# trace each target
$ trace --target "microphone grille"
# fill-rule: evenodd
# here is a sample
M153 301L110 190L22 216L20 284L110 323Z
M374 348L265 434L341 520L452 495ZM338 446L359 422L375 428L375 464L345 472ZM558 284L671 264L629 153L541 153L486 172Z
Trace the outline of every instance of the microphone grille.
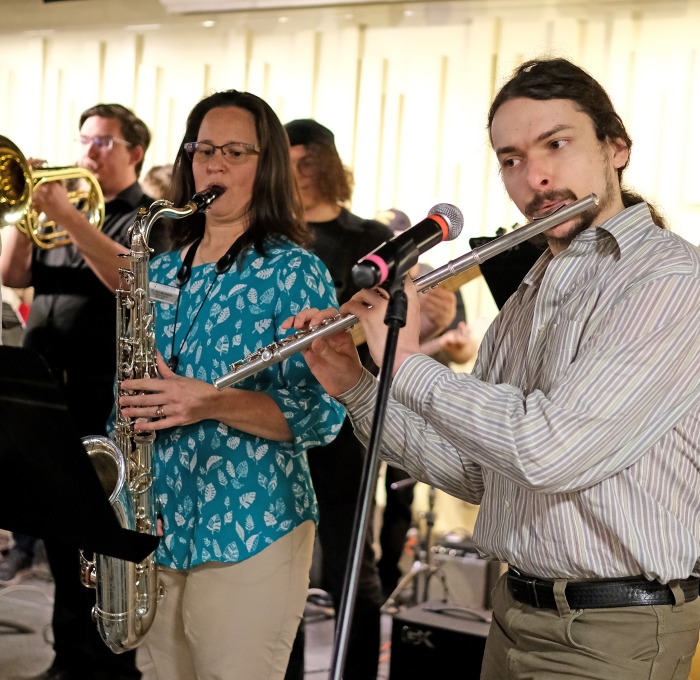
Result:
M451 204L445 203L439 203L431 208L429 214L437 214L444 218L448 224L448 234L445 240L454 240L460 233L464 224L463 214L459 208Z

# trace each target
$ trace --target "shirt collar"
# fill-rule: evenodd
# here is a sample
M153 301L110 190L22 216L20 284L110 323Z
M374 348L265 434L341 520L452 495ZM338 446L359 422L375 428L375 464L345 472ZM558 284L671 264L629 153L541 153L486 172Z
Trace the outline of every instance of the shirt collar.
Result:
M648 237L649 229L659 229L653 222L649 208L645 201L626 208L609 219L590 232L596 232L598 228L612 237L616 242L620 255L623 259L636 249L637 245ZM600 234L590 234L592 238L600 237Z
M144 193L138 181L137 181L118 194L107 204L112 205L119 201L127 204L130 208L135 209L140 207Z
M650 229L658 228L653 222L649 208L645 201L624 209L595 228L590 228L578 235L574 241L582 243L588 242L592 243L602 238L612 237L616 244L621 258L625 257L635 250L638 243L648 237ZM541 280L547 267L554 257L548 247L526 275L518 289L518 294L522 296L527 287L537 283Z

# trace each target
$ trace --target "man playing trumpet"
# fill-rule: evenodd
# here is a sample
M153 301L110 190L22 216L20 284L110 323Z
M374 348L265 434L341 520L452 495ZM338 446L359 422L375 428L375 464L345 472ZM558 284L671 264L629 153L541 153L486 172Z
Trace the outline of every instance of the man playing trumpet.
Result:
M41 353L62 389L70 412L80 436L103 434L114 402L115 350L115 306L113 290L118 286L119 253L126 253L127 232L139 209L152 203L137 181L151 136L146 124L120 104L98 104L82 113L79 126L80 165L90 171L98 181L105 199L105 218L101 232L93 227L83 213L70 201L64 184L55 181L39 184L32 194L32 207L69 233L71 244L59 248L37 249L18 229L9 230L0 259L0 276L6 286L21 288L34 286L34 299L26 327L24 346ZM95 600L94 591L81 586L78 551L53 540L44 541L55 584L53 627L55 658L51 668L39 677L43 680L79 680L139 678L134 651L115 656L102 641L89 615ZM31 563L32 537L14 536L18 547L8 555L16 570ZM106 280L101 272L113 272L114 280Z

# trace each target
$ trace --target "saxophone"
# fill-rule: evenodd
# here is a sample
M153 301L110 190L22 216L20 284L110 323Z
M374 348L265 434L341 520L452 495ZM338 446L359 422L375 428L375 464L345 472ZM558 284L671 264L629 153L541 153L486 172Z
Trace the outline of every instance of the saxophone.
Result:
M129 260L129 268L120 268L121 282L117 295L117 345L116 368L117 392L114 440L100 436L83 437L82 441L122 528L152 535L157 533L157 513L152 468L152 450L156 433L135 431L132 419L123 416L118 398L126 393L121 387L122 380L157 376L154 307L149 295L149 262L152 251L147 244L152 226L160 218L180 219L204 210L224 191L221 187L214 186L198 193L182 208L174 208L170 202L159 199L147 209L143 207L129 230L130 252L122 256ZM92 615L102 639L113 652L120 653L134 649L141 644L154 619L158 602L165 593L159 581L154 552L138 564L97 553L90 560L81 552L81 580L84 586L96 589L96 602Z

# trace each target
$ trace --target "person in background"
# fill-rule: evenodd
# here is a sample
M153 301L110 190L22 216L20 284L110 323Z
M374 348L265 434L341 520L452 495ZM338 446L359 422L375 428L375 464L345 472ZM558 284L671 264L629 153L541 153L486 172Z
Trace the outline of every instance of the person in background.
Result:
M478 341L467 324L465 303L461 291L457 289L454 293L456 310L449 325L439 333L434 333L425 339L425 330L423 330L423 339L421 343L421 351L446 365L450 363L463 364L472 360L476 355L478 347ZM375 219L387 225L392 231L395 236L410 228L412 223L406 213L395 208L377 212ZM448 297L446 293L441 292L439 298L433 295L431 290L421 298L421 312L425 315L427 306ZM418 263L412 270L410 274L413 279L425 275L433 269L425 263Z
M105 426L114 402L116 316L114 295L105 287L105 270L113 290L118 282L119 253L126 252L127 232L139 209L152 203L137 181L151 137L146 124L127 108L119 104L99 104L84 111L79 119L80 166L90 171L99 183L105 199L105 219L101 231L94 228L69 198L65 187L58 181L37 186L32 195L33 207L69 233L72 244L54 249L38 249L17 229L7 230L0 262L0 274L5 285L15 288L34 287L34 296L25 331L23 346L41 354L62 390L75 427L80 436L105 434ZM81 585L79 553L56 539L45 539L47 556L55 584L54 605L52 621L55 657L51 667L39 677L43 680L122 680L140 677L133 652L115 656L102 641L90 616L96 594ZM15 545L0 567L11 567L16 572L30 565L35 538L15 535ZM8 581L14 576L7 571L1 575Z
M169 190L171 182L172 172L172 164L152 165L144 175L141 183L147 193L155 199L166 199L169 194Z
M413 523L414 482L406 471L396 466L386 465L384 475L386 500L379 537L380 555L378 566L384 597L389 598L396 588L403 574L400 564L409 530ZM472 360L476 354L478 343L467 323L465 306L461 291L453 292L457 311L446 330L420 343L420 350L446 366L452 362L462 364ZM385 224L397 235L409 228L412 224L406 213L395 208L377 212L376 219ZM414 279L427 273L432 269L424 263L418 263L409 274ZM430 295L423 303L421 311L433 300ZM424 546L428 551L431 546Z
M313 119L297 119L286 124L292 167L306 219L313 237L311 248L330 270L339 302L347 301L358 290L350 276L350 270L360 257L392 237L391 231L380 223L354 215L345 206L351 199L354 181L351 171L343 165L335 145L334 133ZM309 465L319 503L318 537L321 556L321 587L330 594L337 613L340 605L353 536L353 530L364 459L364 447L353 433L351 424L346 420L337 437L330 445L309 450ZM363 548L357 591L349 635L344 680L375 680L378 672L380 637L380 608L383 601L373 545L373 533L370 529ZM304 676L304 623L299 629L286 680L301 680ZM369 369L376 370L365 345L359 349Z
M212 383L249 352L281 340L280 325L285 318L308 307L336 302L333 282L323 262L302 246L309 236L294 189L285 130L268 104L253 94L230 90L212 94L196 104L188 116L183 141L174 164L170 197L176 206L185 205L195 193L217 188L223 193L206 210L171 223L174 250L150 261L150 276L156 309L157 365L160 377L122 380L121 415L136 419L137 430L158 432L154 445L155 484L163 535L155 556L167 595L159 604L146 644L159 680L282 680L307 597L318 508L305 452L310 448L332 442L344 418L344 409L326 395L300 356L270 367L235 387L219 391Z
M147 194L157 200L168 200L170 193L172 170L172 164L165 164L161 165L154 165L145 173L141 183ZM153 249L155 253L159 253L167 251L171 249L171 242L172 238L171 229L173 225L165 220L158 220L154 224L149 237L149 244Z
M695 246L667 229L657 210L621 183L629 161L632 141L604 88L589 74L566 59L535 59L521 64L496 95L489 112L488 127L506 191L523 215L532 220L594 193L598 204L545 232L548 246L487 330L472 374L454 373L419 352L418 313L415 288L408 284L409 318L399 338L381 455L418 478L480 507L472 539L482 554L510 564L493 592L493 618L483 658L482 680L499 680L506 677L610 679L687 678L697 645L700 626L700 382L700 254ZM374 378L363 370L352 343L343 333L315 341L303 355L326 389L347 407L357 432L367 437L376 387ZM381 321L387 305L381 290L364 290L342 309L362 320L374 358L381 358L386 334ZM338 311L302 313L286 324L298 329Z
M284 125L289 139L291 160L306 219L314 237L312 249L328 267L332 275L339 301L346 302L358 289L350 275L352 267L359 259L392 237L394 232L381 223L354 215L345 206L351 201L354 184L352 172L343 164L336 147L334 132L313 119L296 119ZM321 549L322 587L329 592L338 612L344 584L364 459L365 447L356 438L349 423L345 423L338 437L330 446L310 451L309 460L320 509L319 538ZM370 529L363 551L346 657L345 680L366 680L377 676L380 638L380 609L383 597L373 546L373 533ZM455 310L452 294L444 296L442 291L432 296L423 319L423 335L432 336L451 322ZM291 660L296 671L303 666L303 626ZM369 370L376 371L366 346L362 344L358 350Z

